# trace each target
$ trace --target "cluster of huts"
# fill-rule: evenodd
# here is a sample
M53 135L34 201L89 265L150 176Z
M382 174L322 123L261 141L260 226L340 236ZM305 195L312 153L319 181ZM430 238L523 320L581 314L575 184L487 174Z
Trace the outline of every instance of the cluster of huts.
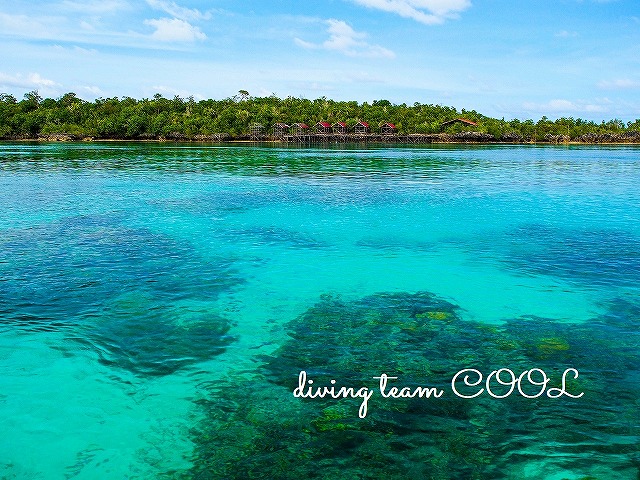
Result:
M330 123L321 121L312 126L302 123L294 123L290 125L285 123L275 123L272 128L273 136L282 138L289 137L319 136L330 135L345 135L349 134L358 135L365 135L373 133L381 135L393 135L398 133L397 127L392 123L386 122L379 124L377 131L373 132L369 123L362 121L357 122L350 130L345 122ZM478 123L471 121L467 119L460 117L441 123L441 132L447 127L455 123L460 123L469 127L477 127ZM250 134L252 138L262 138L265 134L265 126L255 123L250 126Z
M345 134L349 133L362 134L366 134L371 133L371 127L367 122L359 121L353 128L350 133L346 123L342 122L338 122L331 124L327 122L319 122L312 126L302 123L295 123L291 125L283 123L277 123L273 125L273 136L296 135L321 134ZM397 132L397 127L392 123L386 122L379 125L379 133L384 134L393 134ZM264 125L259 124L252 124L250 128L252 136L263 135L265 131Z

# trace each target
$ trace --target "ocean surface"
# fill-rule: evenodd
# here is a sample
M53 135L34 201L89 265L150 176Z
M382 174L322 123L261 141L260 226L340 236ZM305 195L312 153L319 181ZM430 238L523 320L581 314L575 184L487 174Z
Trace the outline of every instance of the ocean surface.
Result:
M607 479L640 479L640 149L636 147L469 146L312 148L142 143L0 143L0 479L221 479L244 478ZM342 395L300 399L301 371L307 373L304 388L344 387ZM384 397L378 376L391 377L385 391L407 387L402 398ZM442 396L408 396L419 387L431 387Z

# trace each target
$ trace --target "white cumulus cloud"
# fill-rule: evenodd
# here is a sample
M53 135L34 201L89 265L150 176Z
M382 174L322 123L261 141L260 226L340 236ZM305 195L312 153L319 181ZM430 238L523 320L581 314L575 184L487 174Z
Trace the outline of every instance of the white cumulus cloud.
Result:
M153 19L145 20L144 23L155 28L155 31L151 34L151 38L161 41L172 42L170 41L189 42L193 42L197 40L204 40L208 37L197 27L192 25L184 20L176 18L163 18L159 19Z
M187 21L207 20L211 18L211 12L201 12L197 9L191 9L179 6L176 2L161 0L147 0L148 5L155 9L163 11L173 17Z
M427 25L442 24L445 20L457 18L459 13L467 9L471 6L471 0L351 0L355 3L370 8L396 14L403 17L412 19Z
M60 86L59 84L52 80L43 77L38 73L32 73L25 75L19 74L11 75L0 72L0 86L17 87L27 89L35 89Z
M311 49L321 49L339 52L348 56L360 57L395 58L394 52L381 46L369 44L365 39L369 36L365 33L356 31L343 20L330 19L325 21L329 38L321 44L312 43L296 38L294 40L296 44L304 48Z

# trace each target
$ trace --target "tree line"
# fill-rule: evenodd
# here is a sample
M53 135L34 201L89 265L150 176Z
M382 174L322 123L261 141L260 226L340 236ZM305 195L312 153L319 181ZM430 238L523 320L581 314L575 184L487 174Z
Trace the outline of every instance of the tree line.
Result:
M239 90L238 95L220 100L209 99L196 101L193 97L166 98L159 94L139 100L129 97L98 98L94 101L81 100L75 93L67 93L56 99L41 97L37 91L27 92L21 100L9 94L0 94L0 139L36 138L57 135L65 135L76 138L113 139L195 139L218 134L226 134L233 138L248 136L251 124L260 124L269 129L276 123L305 123L311 126L321 121L330 123L345 122L349 128L361 121L367 121L375 131L380 124L388 121L396 125L399 134L440 134L444 122L460 117L476 122L478 126L455 124L446 128L447 133L471 131L487 134L499 141L631 141L640 142L640 119L626 123L618 119L599 122L570 117L553 120L543 117L538 121L513 119L509 120L487 117L475 111L433 104L393 104L387 100L360 103L356 101L335 101L324 97L313 100L291 97L281 99L274 95L267 97L252 97L246 90Z

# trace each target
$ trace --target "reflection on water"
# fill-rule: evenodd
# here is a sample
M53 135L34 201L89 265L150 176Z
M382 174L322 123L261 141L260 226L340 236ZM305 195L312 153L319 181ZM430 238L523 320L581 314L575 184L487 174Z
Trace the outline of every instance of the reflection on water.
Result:
M637 479L640 469L638 399L640 292L640 164L637 147L527 147L475 146L298 148L113 142L84 144L0 143L0 431L0 478L422 478ZM568 387L586 393L582 398L461 398L451 395L450 378L464 367L488 373L503 366L518 373L535 367L544 370L555 384L566 367L580 370ZM386 372L404 386L433 386L450 393L439 399L371 399L367 418L358 418L358 400L298 399L292 395L301 369L320 383L334 379L342 385L375 387L373 377Z

